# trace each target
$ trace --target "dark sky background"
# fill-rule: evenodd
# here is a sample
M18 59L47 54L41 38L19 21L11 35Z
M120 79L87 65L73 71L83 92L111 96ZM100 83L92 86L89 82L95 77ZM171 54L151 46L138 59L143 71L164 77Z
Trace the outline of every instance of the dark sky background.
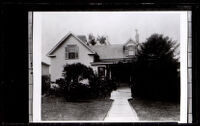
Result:
M111 44L122 44L126 42L129 38L135 39L135 29L138 29L139 37L140 42L144 42L151 34L156 33L163 34L164 36L168 36L174 40L178 42L180 41L180 12L154 12L148 12L150 11L144 12L120 12L114 11L116 12L36 12L41 14L42 46L42 61L50 63L46 55L60 39L70 32L74 33L76 35L84 35L88 36L89 33L93 33L94 36L101 35L107 35L108 39Z

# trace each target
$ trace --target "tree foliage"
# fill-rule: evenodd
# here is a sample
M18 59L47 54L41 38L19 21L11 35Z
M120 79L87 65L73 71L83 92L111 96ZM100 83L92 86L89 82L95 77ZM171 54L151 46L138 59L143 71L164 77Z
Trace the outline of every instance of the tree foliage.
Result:
M90 34L88 35L89 43L89 44L94 45L97 43L95 38L96 37L92 35L94 34Z
M107 40L108 42L107 38L108 37L104 35L96 37L92 34L90 33L88 36L88 42L89 44L94 46L94 45L98 44L103 45L107 45Z
M92 69L92 68L86 66L80 63L76 63L72 64L66 64L64 67L63 74L65 81L69 83L70 82L78 83L78 80L80 77L84 79L88 78L90 81L93 77L94 79L94 73Z
M97 40L101 45L106 45L107 37L105 36L99 36L98 35Z
M178 50L179 45L174 41L168 37L164 37L163 35L159 34L153 34L142 44L140 50L138 50L137 59L137 60L134 64L133 77L134 81L133 88L133 95L146 98L161 99L167 99L169 100L174 99L178 99L179 97L180 90L179 71L179 66L178 55L176 55Z

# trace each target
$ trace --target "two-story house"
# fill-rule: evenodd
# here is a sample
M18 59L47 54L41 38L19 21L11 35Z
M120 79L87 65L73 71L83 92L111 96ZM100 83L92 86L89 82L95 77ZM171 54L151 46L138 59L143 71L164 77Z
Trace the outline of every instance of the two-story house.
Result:
M91 46L87 44L87 40L85 36L77 36L71 33L70 33L65 36L49 51L48 56L50 57L51 61L50 69L51 81L55 81L57 79L62 78L62 74L63 68L66 63L70 64L79 62L87 66L90 66L98 76L103 77L107 77L112 78L115 76L114 71L116 71L114 64L118 64L120 62L125 64L132 60L137 52L139 36L136 31L136 41L132 40L134 39L130 39L124 44L117 44L101 45L97 45ZM126 71L125 73L122 74L126 74Z

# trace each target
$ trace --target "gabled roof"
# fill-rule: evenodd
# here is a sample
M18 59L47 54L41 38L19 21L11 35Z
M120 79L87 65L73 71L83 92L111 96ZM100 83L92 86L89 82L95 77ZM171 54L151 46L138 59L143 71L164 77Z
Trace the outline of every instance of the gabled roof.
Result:
M123 45L125 46L129 44L129 43L136 44L138 43L136 42L132 39L131 38Z
M111 45L98 45L90 46L96 53L97 51L97 55L98 54L100 59L113 59L126 58L126 57L123 51L123 44L113 44Z
M96 52L90 48L87 44L77 37L72 33L69 33L63 37L53 48L49 51L47 55L50 56L54 56L52 54L64 41L65 43L65 40L69 38L71 36L72 36L76 39L83 45L93 54L97 53Z

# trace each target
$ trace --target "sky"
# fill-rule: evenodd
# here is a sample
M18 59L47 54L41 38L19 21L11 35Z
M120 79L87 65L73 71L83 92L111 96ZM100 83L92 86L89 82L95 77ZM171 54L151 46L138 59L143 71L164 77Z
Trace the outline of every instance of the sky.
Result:
M41 14L42 51L42 61L49 63L50 62L46 55L64 36L70 32L74 33L76 35L84 35L88 36L91 32L95 36L100 35L104 35L108 36L108 41L112 44L122 44L127 42L129 38L135 39L135 29L137 29L139 34L139 42L143 42L154 33L162 34L169 37L173 40L180 42L180 13L176 12L160 12L156 11L152 12L122 12L112 11L114 12L37 12Z

